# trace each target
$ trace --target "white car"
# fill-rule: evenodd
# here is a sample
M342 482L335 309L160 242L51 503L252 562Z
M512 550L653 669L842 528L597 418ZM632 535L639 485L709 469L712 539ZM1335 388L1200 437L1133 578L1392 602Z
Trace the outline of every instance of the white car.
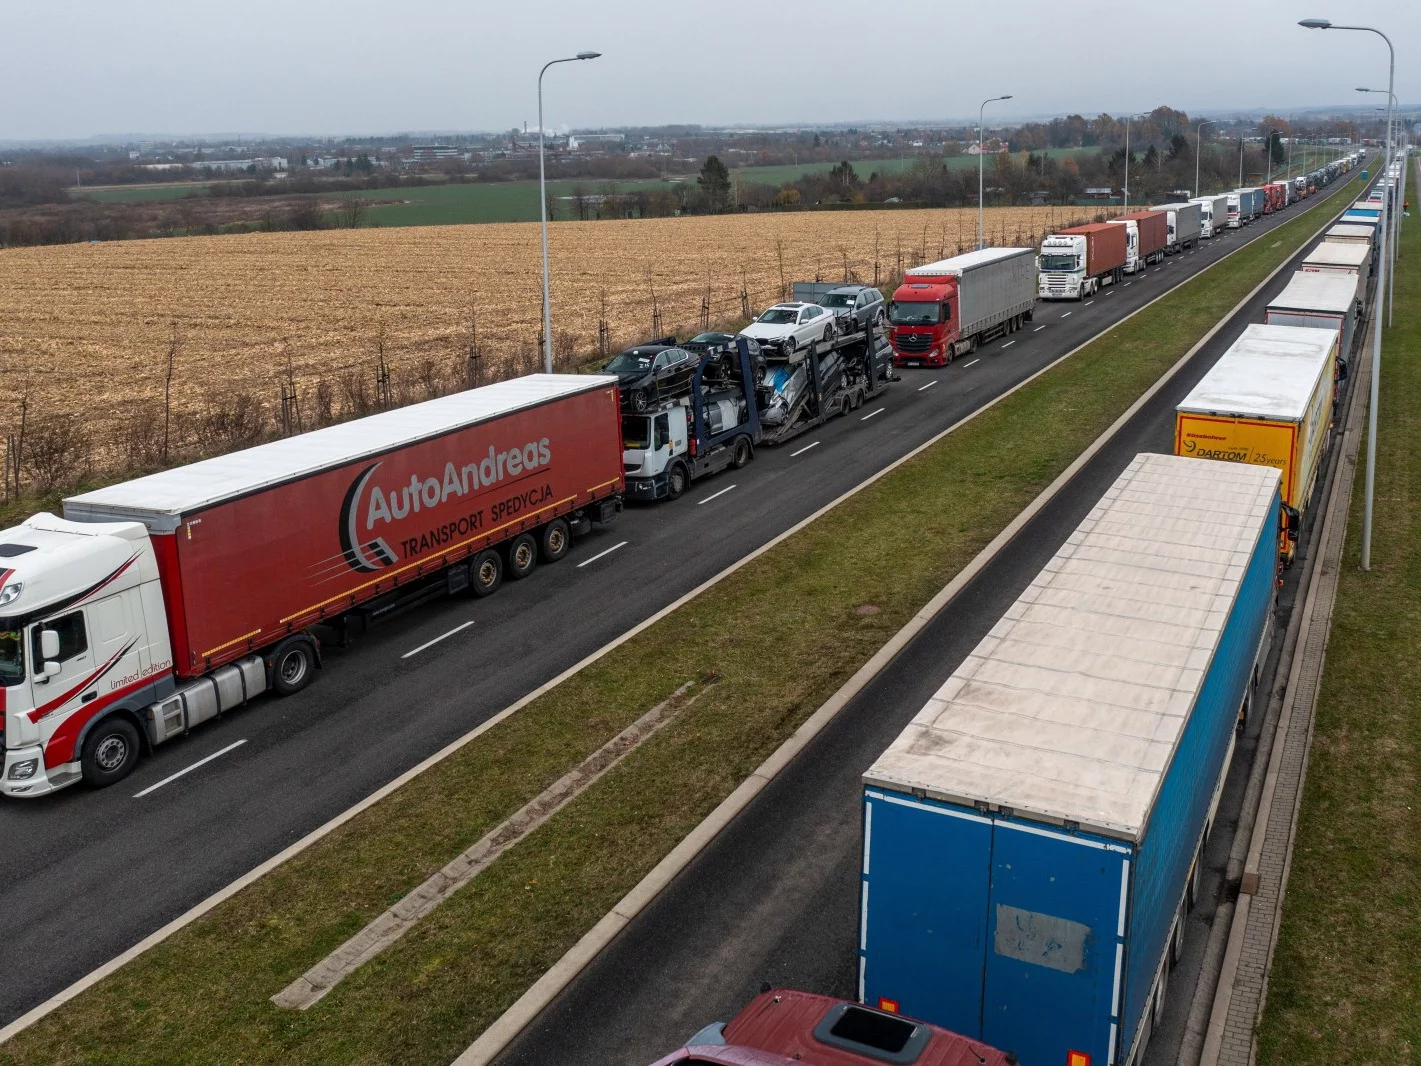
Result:
M817 304L798 302L787 302L770 307L754 322L741 331L741 335L754 339L763 344L777 345L787 354L791 354L797 349L807 347L818 341L831 339L835 331L835 318L830 310Z

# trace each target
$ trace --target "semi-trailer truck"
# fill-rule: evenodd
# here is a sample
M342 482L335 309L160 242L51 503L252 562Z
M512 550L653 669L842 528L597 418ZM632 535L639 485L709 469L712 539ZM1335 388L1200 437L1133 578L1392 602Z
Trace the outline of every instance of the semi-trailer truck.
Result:
M1264 209L1264 214L1270 214L1283 209L1289 204L1289 186L1287 182L1270 182L1262 188L1265 196Z
M1261 215L1264 201L1264 194L1262 189L1255 187L1244 187L1236 190L1229 195L1237 200L1236 205L1234 199L1230 199L1231 224L1233 212L1237 210L1239 225L1245 225Z
M64 518L43 513L0 533L0 674L4 759L0 793L23 798L42 795L83 779L98 787L128 775L141 753L269 690L285 696L306 687L321 664L319 630L346 636L399 607L448 592L484 595L567 553L573 536L616 517L623 485L619 400L614 377L537 374L405 407L77 495L64 501Z
M907 270L889 305L890 340L897 366L942 366L998 335L1015 331L1033 316L1036 288L1034 250L1027 248L986 248Z
M1339 336L1337 359L1341 367L1349 364L1355 328L1363 309L1363 287L1360 278L1341 274L1299 271L1295 273L1287 286L1265 309L1264 324L1335 329ZM1346 375L1339 369L1339 378Z
M761 367L755 391L762 428L761 442L768 445L781 443L836 416L846 414L885 389L892 379L893 350L871 322L865 329L853 334L837 335L791 354L775 349L762 349Z
M1313 492L1333 415L1340 336L1336 329L1305 326L1251 324L1176 408L1175 453L1182 456L1269 467L1281 472L1281 517L1276 551L1284 566L1293 562L1299 530Z
M1165 249L1166 254L1175 254L1194 247L1198 242L1201 231L1202 205L1194 201L1170 203L1156 206L1153 210L1165 213L1167 217L1167 239Z
M1127 231L1126 260L1123 273L1133 274L1163 259L1168 237L1168 219L1166 213L1155 210L1146 210L1125 215L1109 220L1110 224L1122 225Z
M1127 233L1125 228L1107 223L1092 223L1062 230L1043 239L1040 250L1038 285L1038 296L1042 299L1083 299L1096 293L1101 286L1112 284L1121 279L1127 260Z
M1200 222L1201 226L1200 238L1209 239L1221 235L1228 224L1229 208L1229 197L1225 194L1192 198L1192 202L1199 203L1201 208Z
M863 776L858 996L868 1006L896 1005L902 1012L1011 1051L1022 1064L1138 1064L1161 1010L1241 719L1254 698L1256 667L1266 658L1274 593L1280 479L1276 470L1148 454L1136 457L1016 602Z
M1365 278L1371 267L1372 254L1368 246L1354 243L1350 244L1322 241L1304 256L1299 268L1305 272L1319 272L1340 273Z

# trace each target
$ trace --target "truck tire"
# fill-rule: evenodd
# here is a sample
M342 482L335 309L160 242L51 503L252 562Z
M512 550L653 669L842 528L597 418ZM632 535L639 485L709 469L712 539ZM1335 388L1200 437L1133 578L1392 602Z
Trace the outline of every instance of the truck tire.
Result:
M567 554L571 544L571 533L567 523L562 517L553 520L543 527L540 538L540 550L543 562L550 563L560 560Z
M740 469L746 466L753 456L750 440L743 436L736 439L734 446L732 464L733 468Z
M492 595L501 585L504 569L502 557L495 549L485 549L476 556L470 565L470 590L475 597L482 598Z
M140 753L138 731L126 717L117 714L105 719L92 729L83 746L81 757L82 773L85 780L91 787L102 788L114 784L128 775L136 764Z
M685 467L679 463L673 463L667 474L667 499L674 500L678 498L684 493L688 483L688 476Z
M506 572L509 580L520 580L530 574L537 565L538 555L538 542L530 533L521 533L508 542L506 550Z
M273 691L280 696L288 696L300 691L309 685L315 670L315 655L311 643L305 639L299 638L288 640L276 648L271 660L271 678Z

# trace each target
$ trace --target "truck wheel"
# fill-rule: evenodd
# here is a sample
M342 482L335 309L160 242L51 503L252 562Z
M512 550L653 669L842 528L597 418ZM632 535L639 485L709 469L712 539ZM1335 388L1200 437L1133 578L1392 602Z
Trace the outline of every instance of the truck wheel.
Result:
M674 500L678 498L683 494L688 483L687 473L684 466L679 463L674 463L668 472L667 477L667 499Z
M512 580L519 580L529 575L537 565L538 547L536 539L530 533L521 533L510 541L507 546L507 576Z
M476 556L471 565L471 577L470 588L474 596L481 598L489 596L498 589L502 581L504 568L501 555L495 549L485 549Z
M300 691L309 684L314 673L315 663L312 647L307 640L298 639L279 646L272 659L271 673L273 690L279 695L288 696Z
M737 438L734 446L732 464L733 468L740 469L747 465L752 457L752 451L749 439L744 436Z
M103 721L91 731L83 746L81 758L82 772L85 781L93 787L102 788L116 783L130 773L139 758L139 739L137 730L126 717L114 715Z
M570 548L571 536L567 522L559 517L543 527L540 542L540 549L543 561L547 563L555 562L563 558Z

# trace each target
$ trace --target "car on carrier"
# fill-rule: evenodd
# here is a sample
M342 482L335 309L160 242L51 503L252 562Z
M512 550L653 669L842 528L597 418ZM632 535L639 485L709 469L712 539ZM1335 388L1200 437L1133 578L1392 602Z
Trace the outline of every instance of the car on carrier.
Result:
M674 338L668 337L657 341L636 346L621 352L602 367L604 372L617 375L623 406L636 411L644 411L656 401L674 397L687 391L699 362L698 356L677 345Z
M816 302L827 308L835 315L840 332L857 332L871 324L881 328L884 323L886 310L883 295L876 287L860 284L848 284L835 287L818 295Z
M828 309L817 304L795 301L773 305L762 313L756 320L741 331L741 335L761 343L778 346L787 354L792 354L799 349L811 346L817 342L830 340L836 331L835 317Z

